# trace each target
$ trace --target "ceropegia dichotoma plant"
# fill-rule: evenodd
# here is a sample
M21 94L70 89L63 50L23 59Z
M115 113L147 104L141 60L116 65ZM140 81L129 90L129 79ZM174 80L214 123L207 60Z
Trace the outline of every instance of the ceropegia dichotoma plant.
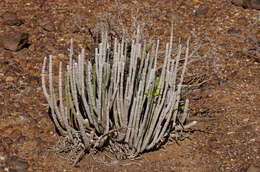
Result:
M188 104L188 100L185 101L184 109L180 112L179 109L181 97L182 84L188 59L194 52L189 52L189 40L183 48L180 44L177 50L177 57L172 57L172 49L173 35L166 46L163 66L157 67L159 41L151 46L150 51L148 51L146 42L140 40L140 33L138 33L135 39L128 43L124 38L121 42L115 39L112 46L109 45L106 32L102 34L102 41L95 50L94 58L90 59L86 59L84 50L74 59L72 43L70 48L69 63L64 74L62 71L62 65L60 62L59 71L58 93L55 92L53 81L52 55L44 59L42 71L42 81L43 91L51 110L51 117L58 132L66 138L62 150L71 153L71 159L75 163L86 153L109 145L113 151L120 152L123 158L132 158L137 156L144 152L158 147L163 144L172 132L178 132L185 128L193 126L196 122L186 123ZM48 75L48 81L45 79ZM184 62L180 62L181 58Z

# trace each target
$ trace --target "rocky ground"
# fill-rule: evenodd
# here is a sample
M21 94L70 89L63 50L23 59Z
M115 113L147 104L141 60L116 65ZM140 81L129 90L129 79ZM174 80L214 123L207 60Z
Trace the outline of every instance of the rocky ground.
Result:
M69 171L73 172L94 171L167 171L186 172L241 171L256 172L260 170L259 164L260 160L259 148L260 138L259 134L260 128L260 57L259 53L260 35L260 11L236 6L228 0L177 0L173 1L169 0L117 0L113 1L101 0L97 1L93 0L30 0L16 1L0 0L0 7L0 150L0 172L61 172ZM130 35L136 25L141 24L144 29L144 38L160 39L162 45L168 41L172 22L174 27L175 40L173 45L177 46L178 41L184 43L187 38L191 36L192 46L199 42L202 46L198 54L205 57L193 61L189 65L186 81L189 86L187 96L190 100L190 118L200 121L193 129L188 137L182 141L169 143L160 150L147 153L135 160L116 161L110 159L103 154L97 156L99 160L94 160L93 157L87 155L76 167L72 167L65 159L53 153L51 149L59 139L48 116L48 107L41 88L41 70L43 58L48 55L53 55L56 66L61 61L66 63L70 38L73 38L78 53L81 47L87 49L86 54L90 56L95 45L91 34L98 32L102 25L108 26L112 37L120 36L123 29Z

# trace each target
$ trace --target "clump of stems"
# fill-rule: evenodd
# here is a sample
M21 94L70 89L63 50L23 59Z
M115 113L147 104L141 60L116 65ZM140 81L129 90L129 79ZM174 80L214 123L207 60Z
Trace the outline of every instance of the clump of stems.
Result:
M76 147L76 154L81 155L94 149L98 149L107 146L116 151L121 152L123 158L132 158L137 156L146 151L157 148L163 144L172 132L178 132L195 124L196 121L186 124L188 104L188 100L185 101L184 109L180 112L179 108L181 99L181 93L184 76L188 59L194 52L189 52L189 40L184 48L179 44L176 57L171 57L173 53L172 43L173 36L171 35L170 42L166 46L163 65L159 67L157 65L159 46L159 41L151 45L150 51L147 50L148 44L144 41L140 42L140 34L139 30L135 39L128 43L124 38L121 42L115 39L112 46L109 45L106 32L103 32L101 42L95 50L94 58L86 60L84 48L75 60L74 56L72 43L66 72L63 74L61 62L59 68L59 75L58 90L56 94L53 79L53 73L52 56L45 57L42 70L42 81L43 91L51 110L51 117L55 126L60 134L66 137L68 142ZM80 159L76 157L74 160L76 162ZM181 58L184 62L180 62Z

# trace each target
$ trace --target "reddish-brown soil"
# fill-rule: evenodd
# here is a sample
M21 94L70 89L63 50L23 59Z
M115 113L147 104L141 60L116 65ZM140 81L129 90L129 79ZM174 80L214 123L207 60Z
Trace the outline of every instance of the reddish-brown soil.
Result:
M231 4L229 0L139 0L33 0L14 1L0 0L0 15L12 10L25 23L19 26L10 26L0 22L0 34L12 31L29 32L29 46L16 52L0 49L0 172L8 171L8 157L16 156L28 162L29 166L28 172L49 172L120 171L172 171L181 172L246 171L249 166L259 167L260 161L259 147L260 139L259 133L260 129L260 57L259 53L260 33L260 11L238 7ZM206 57L190 63L187 75L187 80L195 79L190 84L188 97L190 101L190 117L199 121L188 138L178 142L172 142L157 151L147 153L135 160L115 161L106 161L100 162L87 155L75 168L66 161L48 150L53 147L59 138L56 134L47 113L48 107L41 88L41 70L43 58L48 55L55 55L55 65L60 61L66 61L70 39L73 38L78 52L82 46L93 49L92 40L88 29L98 28L101 23L109 23L112 31L119 34L121 29L125 29L127 33L131 33L135 24L144 24L146 38L160 39L162 44L168 41L172 22L174 27L175 43L180 39L183 43L189 36L193 42L200 41L202 47L198 53L202 56L207 53Z

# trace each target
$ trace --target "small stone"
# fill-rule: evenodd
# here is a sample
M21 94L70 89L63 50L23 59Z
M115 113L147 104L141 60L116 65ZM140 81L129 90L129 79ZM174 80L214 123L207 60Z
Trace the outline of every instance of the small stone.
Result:
M232 3L238 6L240 6L244 8L255 9L260 10L260 0L231 0Z
M251 8L255 9L260 10L260 0L251 0Z
M233 28L229 28L231 29L228 29L227 33L230 34L234 34L242 32L241 31L241 30Z
M18 138L22 136L22 132L18 129L16 129L12 131L9 136L14 142L16 142Z
M1 36L0 37L0 46L4 46L2 47L8 50L15 51L21 50L20 49L24 48L25 45L29 43L28 42L29 34L28 33L16 32L9 32L11 33L6 33Z
M27 121L28 119L29 118L25 115L20 115L19 118L21 121Z
M13 77L9 76L7 77L6 77L5 81L7 82L11 82L15 80Z
M51 22L49 22L44 24L43 23L42 27L45 31L50 32L52 32L56 30L55 25Z
M232 3L238 6L242 6L243 2L243 0L231 0Z
M230 135L236 133L234 132L228 132L227 135Z
M0 157L0 161L4 161L6 158L7 157L1 156Z
M40 137L35 137L34 140L36 143L38 148L43 150L45 146L46 147L48 145L48 141L47 143L44 139L43 141Z
M7 163L10 169L15 170L18 172L26 172L29 167L28 162L25 160L21 158L16 156L11 156L13 157L9 157L7 161Z
M24 21L18 18L16 13L12 12L6 12L2 15L3 23L4 24L12 26L19 26L25 23L24 22Z
M243 122L248 122L249 120L249 118L245 118L244 120L243 118Z
M12 144L13 144L12 138L11 140L9 137L3 137L2 139L3 143L4 143L9 146Z
M258 167L256 167L252 165L247 169L247 172L260 172L260 168Z
M29 137L23 136L19 136L21 137L17 138L16 143L22 144L30 139L27 138Z
M195 16L199 16L207 14L208 10L208 8L200 8L195 11Z
M61 53L62 54L58 54L57 57L59 60L67 59L66 58L66 56L65 55Z

